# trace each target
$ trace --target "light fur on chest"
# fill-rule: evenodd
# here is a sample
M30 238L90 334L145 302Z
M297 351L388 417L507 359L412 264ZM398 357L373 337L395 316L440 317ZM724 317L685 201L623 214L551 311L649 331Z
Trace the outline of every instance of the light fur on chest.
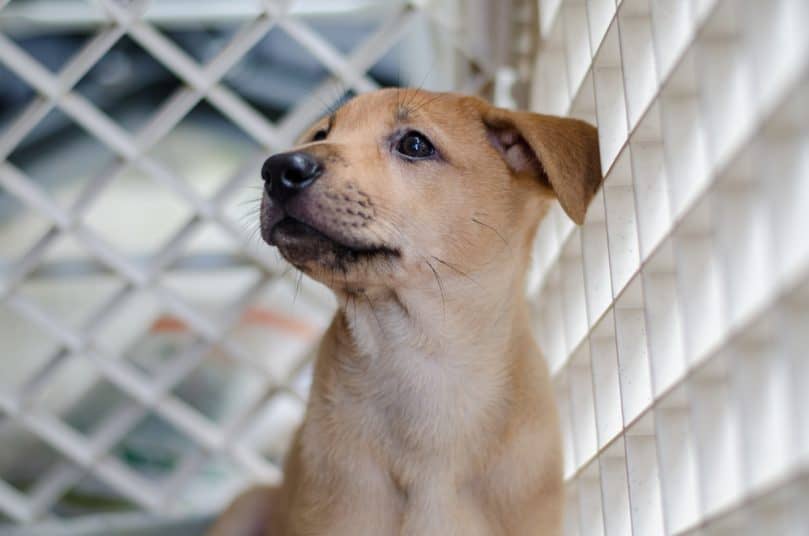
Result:
M499 355L507 345L505 333L486 342L456 338L451 347L438 346L433 343L436 337L408 328L407 322L398 311L389 309L373 310L370 305L354 313L363 316L373 315L375 324L364 318L346 318L345 329L354 344L350 347L336 345L324 347L324 352L334 352L333 383L329 384L331 404L338 406L345 421L334 424L349 427L355 426L360 433L371 431L371 440L381 442L380 448L393 449L392 458L399 459L403 456L423 457L426 464L430 457L456 455L460 459L470 456L467 447L470 443L481 444L492 437L493 427L506 409L509 375L508 362Z
M324 343L317 398L312 400L302 439L305 446L304 458L331 475L345 475L349 481L337 484L347 504L374 505L373 510L354 512L364 520L355 523L383 526L392 523L400 527L402 534L474 534L488 526L481 513L488 461L494 456L508 409L509 373L501 356L489 356L492 347L456 342L452 349L434 348L408 331L387 330L387 337L381 337L374 330L362 331L369 323L358 323L360 327L349 333L339 333ZM339 338L349 336L352 345L340 344ZM382 314L361 309L354 314Z

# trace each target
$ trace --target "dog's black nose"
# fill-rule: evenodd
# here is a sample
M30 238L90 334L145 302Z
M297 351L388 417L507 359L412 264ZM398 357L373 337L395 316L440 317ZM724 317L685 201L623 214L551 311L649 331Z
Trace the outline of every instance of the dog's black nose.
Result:
M266 160L262 168L261 174L268 192L271 197L277 200L282 201L311 185L321 174L323 170L321 164L315 157L303 152L288 152L274 155Z

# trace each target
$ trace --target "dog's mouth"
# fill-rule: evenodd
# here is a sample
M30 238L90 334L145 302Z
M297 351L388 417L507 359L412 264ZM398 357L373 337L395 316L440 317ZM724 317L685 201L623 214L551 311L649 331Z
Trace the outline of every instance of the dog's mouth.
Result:
M321 264L336 267L344 267L348 264L363 260L371 260L378 257L399 257L398 250L382 245L348 245L328 236L324 233L308 224L289 216L285 216L273 226L269 234L270 244L277 246L284 257L294 264L303 264L315 261Z

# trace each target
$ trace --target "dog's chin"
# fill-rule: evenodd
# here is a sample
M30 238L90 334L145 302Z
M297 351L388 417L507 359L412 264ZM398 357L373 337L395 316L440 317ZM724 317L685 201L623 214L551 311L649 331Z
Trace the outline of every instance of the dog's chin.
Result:
M308 224L287 216L276 223L265 236L269 244L277 247L284 258L292 264L308 272L315 272L319 270L334 271L345 273L356 265L400 256L397 250L384 246L349 246L333 239Z

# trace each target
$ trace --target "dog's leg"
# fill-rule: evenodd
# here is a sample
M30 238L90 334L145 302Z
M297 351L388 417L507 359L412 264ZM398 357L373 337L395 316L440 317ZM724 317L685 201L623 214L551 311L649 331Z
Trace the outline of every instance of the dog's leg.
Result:
M251 488L241 494L230 504L226 510L217 520L215 524L208 532L206 536L273 536L278 533L271 530L278 525L277 503L279 491L277 487L264 486Z

